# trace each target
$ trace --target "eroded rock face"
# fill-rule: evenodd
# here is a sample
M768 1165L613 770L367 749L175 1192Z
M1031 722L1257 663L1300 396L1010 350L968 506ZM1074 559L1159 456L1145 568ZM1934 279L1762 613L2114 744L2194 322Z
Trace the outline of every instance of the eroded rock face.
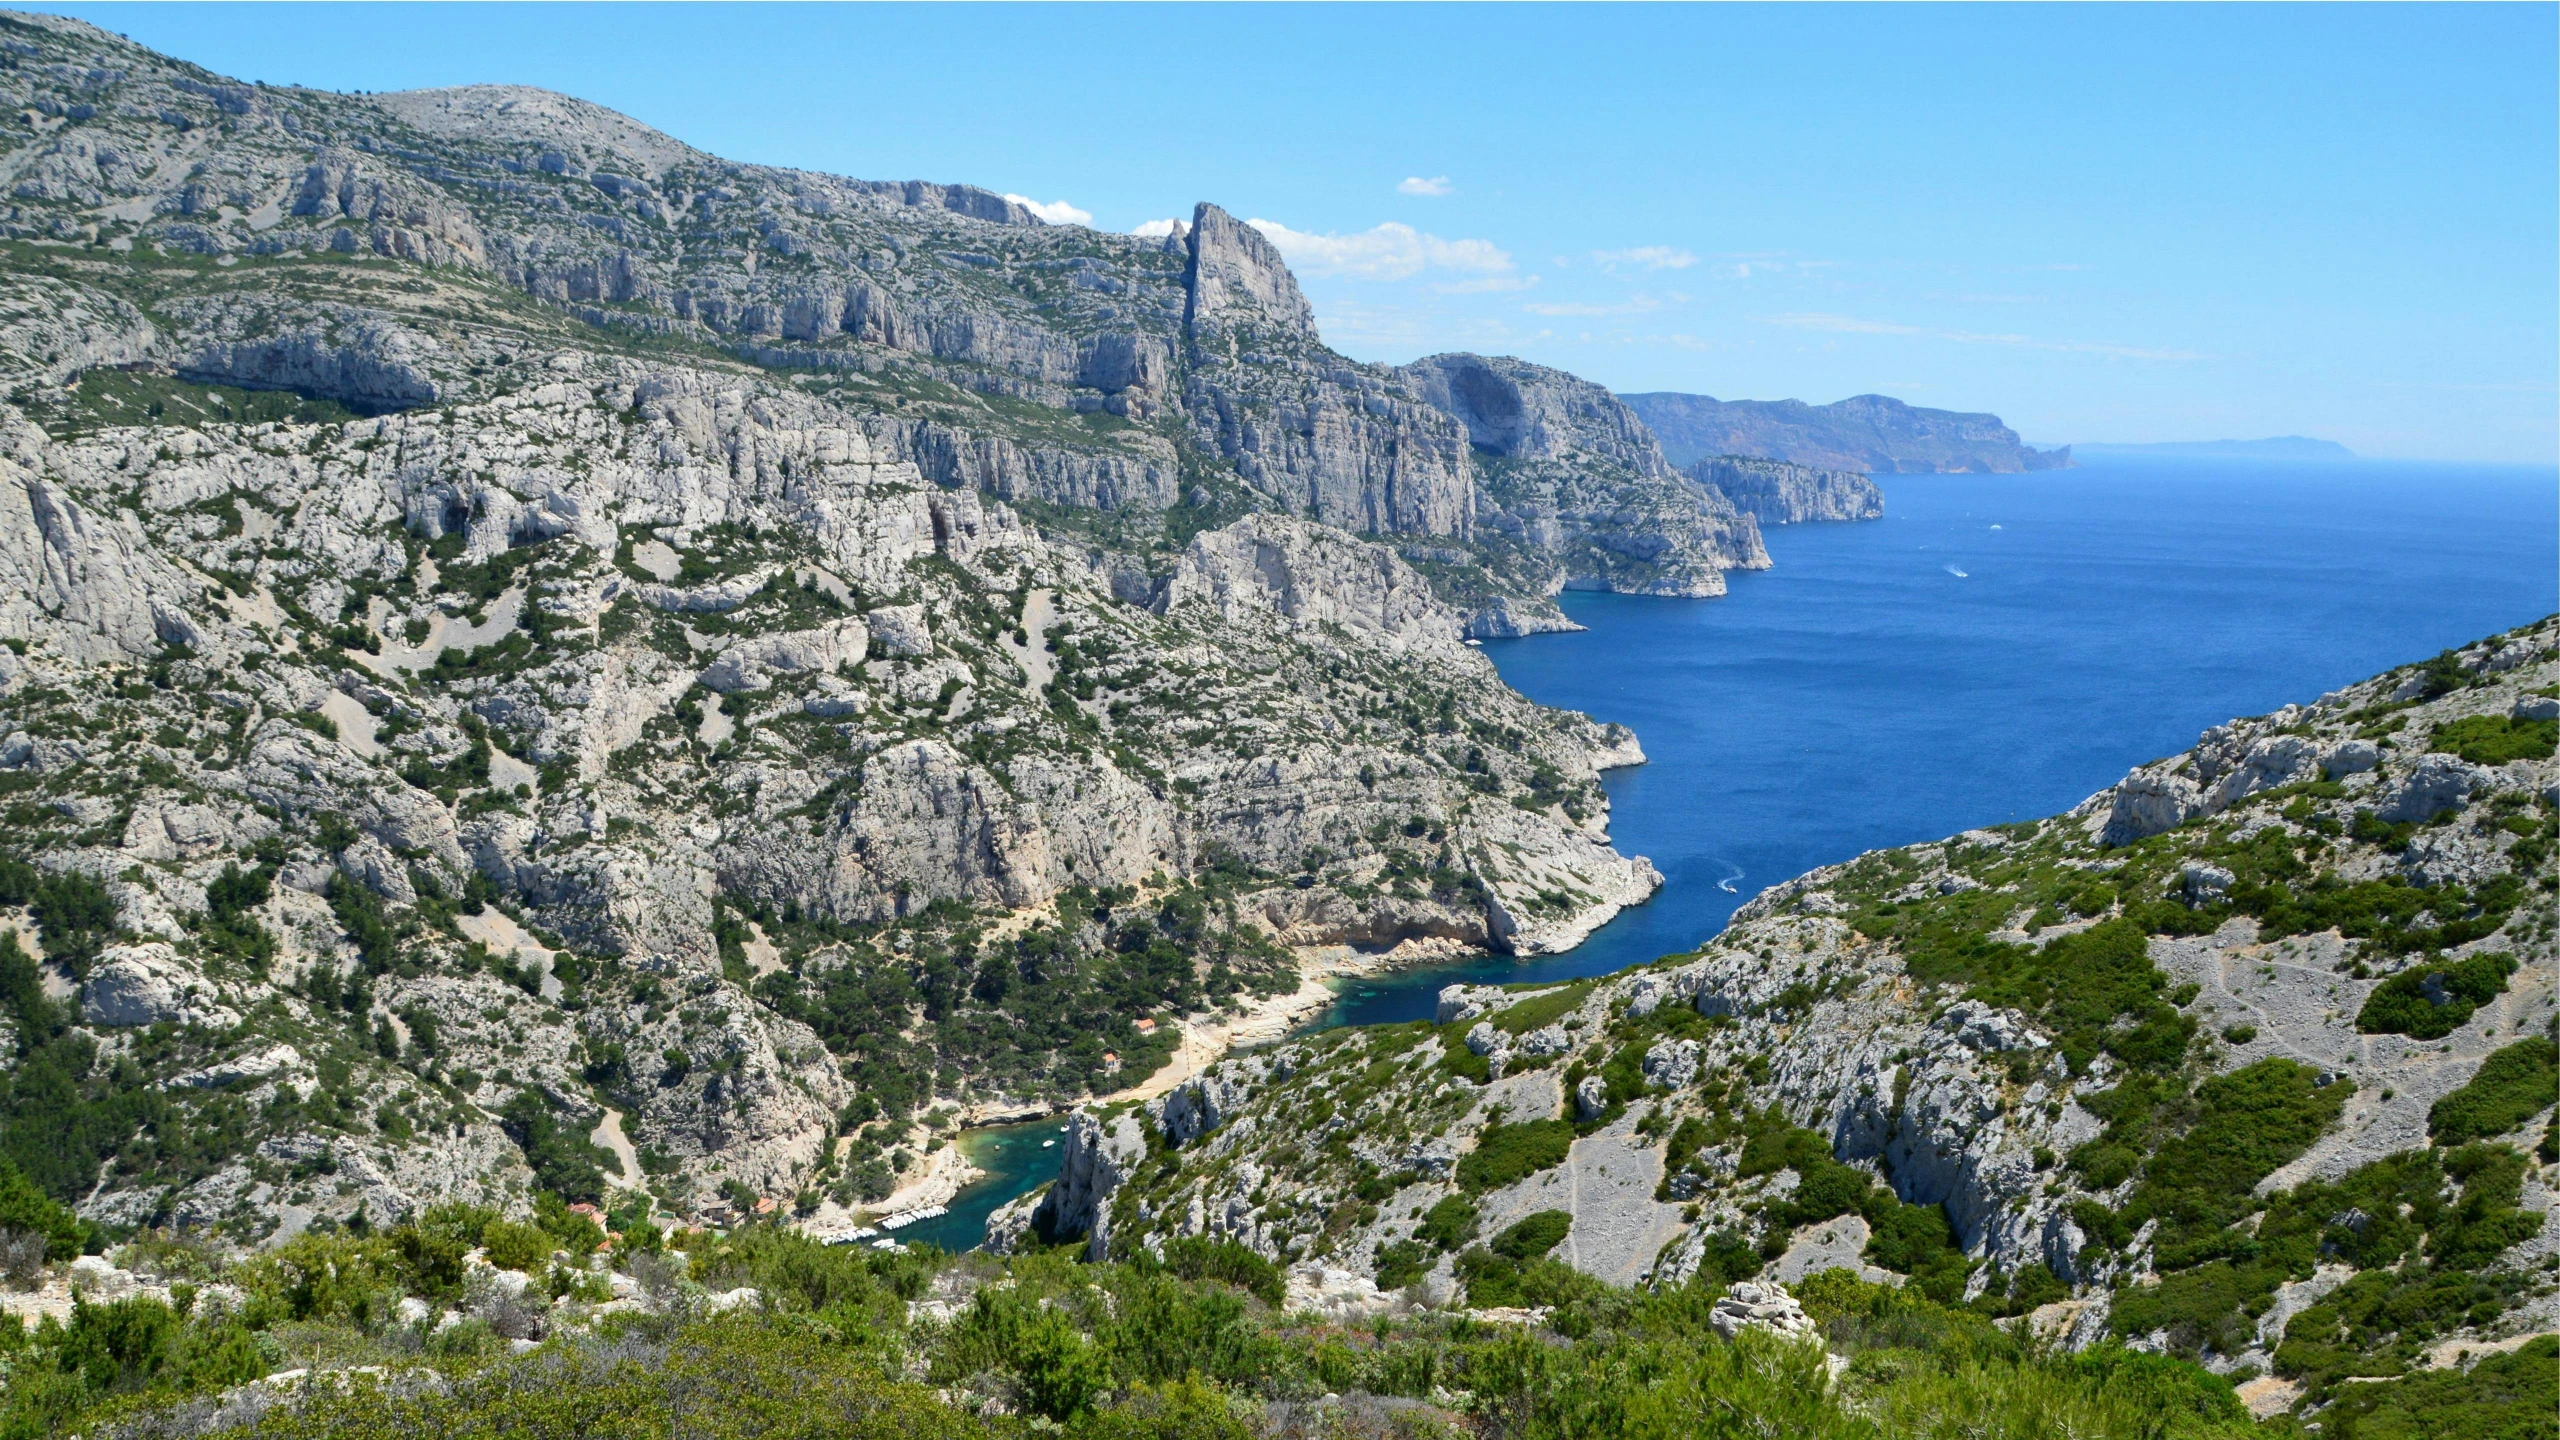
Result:
M1824 521L1859 521L1883 517L1883 495L1865 475L1852 471L1815 468L1773 460L1714 455L1683 469L1685 476L1722 494L1738 511L1754 516L1762 526Z
M206 1025L232 1023L237 1017L212 1001L211 987L202 984L168 944L152 943L112 948L102 956L81 991L81 1016L90 1025L125 1028L172 1022Z
M1081 1112L1071 1117L1062 1142L1059 1174L1036 1209L1034 1224L1056 1238L1085 1235L1087 1257L1098 1261L1110 1254L1110 1199L1146 1156L1142 1116L1124 1113L1107 1122Z
M1459 644L1462 629L1457 615L1435 597L1425 579L1391 552L1352 540L1338 531L1286 517L1256 515L1194 538L1154 605L1165 613L1188 603L1203 604L1230 618L1256 611L1276 614L1304 626L1338 625L1396 645L1451 650Z

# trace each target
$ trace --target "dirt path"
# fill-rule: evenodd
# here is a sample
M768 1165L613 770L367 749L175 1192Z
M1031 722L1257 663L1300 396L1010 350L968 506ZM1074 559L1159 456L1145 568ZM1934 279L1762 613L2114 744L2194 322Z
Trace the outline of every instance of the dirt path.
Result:
M614 1183L626 1189L640 1190L645 1188L645 1180L635 1149L622 1128L622 1114L617 1110L606 1108L601 1119L589 1137L591 1142L604 1148L616 1157L621 1172L614 1179Z

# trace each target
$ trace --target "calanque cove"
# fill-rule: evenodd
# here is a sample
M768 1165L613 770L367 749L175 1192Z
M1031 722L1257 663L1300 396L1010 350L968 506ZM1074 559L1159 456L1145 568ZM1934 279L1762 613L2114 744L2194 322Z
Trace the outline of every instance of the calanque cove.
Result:
M505 85L363 96L239 83L69 19L0 14L0 1279L0 1437L217 1435L2552 1436L2560 1395L2560 1238L2553 1231L2560 619L2547 619L2207 733L2061 815L1853 857L1764 890L1694 951L1570 984L1449 986L1429 1021L1312 1030L1336 980L1465 955L1563 953L1662 881L1612 844L1602 770L1644 763L1638 735L1516 694L1470 641L1568 629L1561 590L1704 598L1768 559L1762 526L1880 516L1866 475L1764 453L1669 456L1635 408L1565 372L1462 353L1386 368L1335 354L1271 242L1210 203L1161 240L1052 225L993 192L733 164L577 99ZM1691 447L1772 435L1879 470L2053 468L1993 419L1850 401L1861 440L1806 439L1825 414L1639 395ZM964 1131L1040 1119L1056 1176L996 1211L970 1254L898 1240L972 1180Z

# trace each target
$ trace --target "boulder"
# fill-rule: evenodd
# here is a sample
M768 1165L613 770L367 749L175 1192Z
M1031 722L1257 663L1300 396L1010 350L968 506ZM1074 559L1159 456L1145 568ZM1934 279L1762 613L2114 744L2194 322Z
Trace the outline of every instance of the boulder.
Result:
M861 619L845 619L817 629L742 639L723 652L698 678L705 687L724 694L763 688L770 683L773 672L827 674L842 666L858 664L866 657L869 634Z
M1182 1082L1164 1097L1158 1124L1166 1140L1177 1147L1186 1145L1219 1126L1245 1097L1242 1085L1214 1074L1203 1074Z
M1596 1119L1608 1109L1607 1086L1597 1075L1584 1077L1577 1085L1574 1096L1578 1119L1587 1120Z
M2484 784L2486 776L2480 769L2451 755L2431 753L2423 756L2399 782L2386 791L2375 812L2382 820L2394 823L2422 823L2448 810L2460 807Z
M2045 1047L2050 1043L2035 1031L2015 1012L1996 1008L1977 1001L1965 1000L1951 1005L1938 1020L1936 1028L1954 1035L1958 1042L1979 1052L1994 1053Z
M1813 1338L1817 1327L1794 1298L1779 1289L1744 1280L1733 1285L1712 1307L1708 1323L1729 1341L1747 1327L1760 1327L1790 1339Z
M2148 770L2133 773L2116 786L2101 837L2108 845L2123 845L2171 830L2197 812L2202 798L2198 786L2182 775Z
M1656 1041L1648 1050L1643 1063L1644 1082L1651 1088L1676 1091L1694 1082L1699 1069L1700 1043L1695 1040L1666 1040Z
M917 604L878 608L867 613L865 620L869 628L871 642L881 653L901 657L918 657L930 654L934 645L924 606Z
M113 1027L139 1027L167 1021L204 1025L228 1025L237 1022L237 1016L215 1003L210 985L181 963L172 947L159 941L107 950L83 987L80 1013L88 1024Z

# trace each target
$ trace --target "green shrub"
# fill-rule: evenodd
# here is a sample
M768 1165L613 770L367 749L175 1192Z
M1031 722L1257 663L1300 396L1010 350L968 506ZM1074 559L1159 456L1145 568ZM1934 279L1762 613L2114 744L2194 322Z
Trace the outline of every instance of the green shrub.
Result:
M2359 1013L2356 1025L2361 1032L2402 1034L2418 1040L2440 1039L2467 1023L2477 1007L2503 992L2516 967L2512 956L2492 951L2453 962L2422 962L2389 978L2371 992Z
M1374 1275L1376 1285L1383 1290L1399 1290L1418 1282L1428 1270L1431 1259L1430 1248L1416 1241L1406 1240L1382 1244L1377 1251Z
M2511 1352L2486 1356L2469 1368L2428 1371L2385 1383L2343 1387L2335 1404L2322 1413L2322 1434L2335 1440L2545 1440L2554 1432L2554 1414L2560 1412L2560 1337L2544 1335Z
M1579 981L1514 1004L1484 1018L1497 1029L1512 1035L1522 1035L1555 1022L1579 1009L1593 987L1593 981Z
M14 1165L0 1158L0 1229L26 1232L46 1237L48 1260L68 1260L81 1254L88 1227L71 1211L44 1194Z
M487 1247L487 1257L491 1264L503 1269L532 1272L546 1265L555 1247L551 1237L537 1227L500 1220L489 1224L483 1231L481 1243Z
M2456 720L2437 727L2429 747L2431 751L2455 754L2469 763L2494 766L2521 759L2551 759L2560 743L2560 720L2517 720L2505 715L2479 715Z
M867 1353L830 1337L741 1319L689 1329L670 1345L553 1346L461 1376L447 1390L395 1391L362 1376L343 1387L318 1387L300 1407L270 1411L258 1424L259 1440L339 1440L343 1437L451 1437L456 1440L575 1436L603 1440L682 1435L698 1440L939 1440L987 1433L973 1417L938 1402L924 1387L886 1378ZM1097 1387L1044 1367L1031 1402L1043 1415L1072 1398L1064 1413L1074 1413ZM1025 1355L1041 1356L1077 1338L1060 1316L1053 1327L1025 1340Z
M2507 1133L2560 1098L2560 1046L2548 1037L2517 1042L2490 1054L2466 1084L2438 1099L2429 1111L2429 1136L2436 1145L2454 1145Z
M67 969L74 979L85 979L87 970L117 931L117 910L111 895L99 881L78 873L47 875L21 859L0 858L0 906L26 906L36 923L46 957Z
M1479 1219L1478 1210L1464 1195L1452 1194L1435 1203L1424 1215L1415 1232L1416 1238L1436 1246L1443 1251L1454 1251L1476 1236Z
M1455 1174L1458 1186L1472 1195L1498 1189L1565 1161L1576 1134L1571 1123L1563 1120L1540 1120L1518 1123L1497 1122L1480 1130L1475 1149L1459 1159Z
M1533 1213L1505 1229L1490 1242L1492 1252L1510 1260L1523 1263L1543 1258L1564 1239L1572 1224L1571 1213L1559 1210L1546 1210Z
M1286 1281L1278 1267L1258 1253L1234 1241L1193 1236L1174 1239L1163 1247L1165 1268L1183 1280L1213 1280L1236 1287L1276 1307L1284 1302Z
M2127 1222L2138 1227L2143 1218L2158 1217L2164 1224L2163 1246L2174 1244L2179 1233L2221 1227L2240 1219L2254 1205L2250 1195L2258 1181L2304 1152L2338 1117L2354 1087L2342 1077L2323 1087L2312 1069L2289 1059L2270 1058L2205 1082L2195 1093L2196 1118L2184 1133L2160 1145L2145 1168L2144 1179L2127 1205Z
M531 1087L518 1091L499 1112L503 1130L521 1147L539 1188L571 1201L598 1203L603 1199L603 1165L613 1157L573 1128L560 1124L548 1099Z

